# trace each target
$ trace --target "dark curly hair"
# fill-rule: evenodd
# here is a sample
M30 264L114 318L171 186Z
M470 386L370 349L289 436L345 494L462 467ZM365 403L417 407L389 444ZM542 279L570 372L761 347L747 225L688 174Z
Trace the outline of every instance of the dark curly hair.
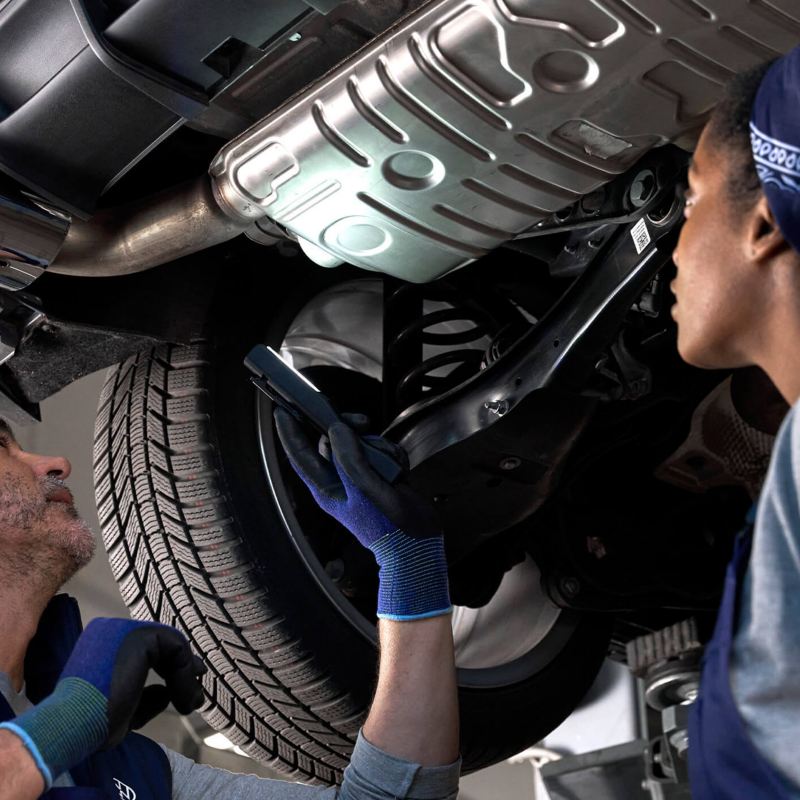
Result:
M774 59L737 75L727 85L723 97L715 109L709 122L710 131L717 141L734 152L735 158L729 177L729 187L732 199L749 204L755 202L761 186L752 155L750 133L750 122L755 101L759 88L767 72L774 63Z

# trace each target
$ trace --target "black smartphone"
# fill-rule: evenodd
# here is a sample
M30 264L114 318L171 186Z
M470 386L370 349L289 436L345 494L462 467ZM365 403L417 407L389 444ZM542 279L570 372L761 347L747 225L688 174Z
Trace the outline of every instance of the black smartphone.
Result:
M310 425L318 434L326 434L332 424L340 420L340 416L330 401L314 384L288 363L271 347L257 344L247 355L243 364L254 374L251 378L252 383L273 401L301 422ZM388 454L372 445L368 440L361 438L368 461L373 469L385 480L393 484L399 479L403 472L402 466Z

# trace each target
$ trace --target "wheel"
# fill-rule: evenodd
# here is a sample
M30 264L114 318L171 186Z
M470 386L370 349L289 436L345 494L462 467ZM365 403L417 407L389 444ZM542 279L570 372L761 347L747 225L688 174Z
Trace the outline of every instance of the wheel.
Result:
M205 719L252 756L301 780L328 783L339 781L371 698L376 670L375 585L374 563L349 534L320 512L288 466L274 434L269 406L249 384L241 361L257 340L269 343L308 363L310 372L340 404L359 396L359 411L375 404L378 366L368 356L376 281L333 285L330 273L315 269L292 280L286 289L267 282L237 296L235 311L217 317L215 334L186 346L165 345L136 356L110 370L100 399L95 438L96 493L105 546L123 597L135 619L156 619L180 627L207 661ZM470 771L495 763L538 741L572 711L590 686L607 651L608 627L596 619L561 612L544 596L535 564L529 559L507 574L493 600L482 609L457 608L453 618L459 674L464 770ZM349 313L336 324L335 348L324 322L314 334L312 322L344 300ZM348 326L361 344L364 359L346 362ZM366 313L353 314L353 301Z

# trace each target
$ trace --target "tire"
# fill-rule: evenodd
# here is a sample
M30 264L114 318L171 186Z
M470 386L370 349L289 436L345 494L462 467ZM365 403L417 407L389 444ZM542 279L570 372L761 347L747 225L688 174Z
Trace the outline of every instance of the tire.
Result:
M257 759L301 781L331 784L339 782L369 704L376 671L375 640L349 622L302 558L288 531L282 509L267 488L257 437L253 393L241 365L244 354L258 340L275 342L304 297L275 292L269 329L256 332L258 315L239 312L223 326L225 333L187 346L166 345L135 356L110 370L100 400L95 432L96 497L106 550L123 598L136 619L155 619L182 629L210 667L204 681L208 701L201 712L210 724ZM596 676L608 646L608 625L591 617L570 619L552 653L521 670L516 679L494 687L468 681L460 690L464 771L472 771L517 753L546 735L576 707Z

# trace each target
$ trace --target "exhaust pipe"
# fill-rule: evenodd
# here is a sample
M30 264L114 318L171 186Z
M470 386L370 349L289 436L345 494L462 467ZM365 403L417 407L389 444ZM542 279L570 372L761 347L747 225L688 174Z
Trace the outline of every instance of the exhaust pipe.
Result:
M122 207L100 211L89 221L73 220L62 247L48 269L56 273L75 276L107 277L127 275L143 271L227 241L239 235L253 225L253 220L234 216L225 212L217 199L209 176L205 175L200 178Z
M654 143L685 142L695 134L700 117L675 113L675 97L694 96L690 74L676 91L641 93L641 79L664 62L664 41L609 17L605 38L592 39L584 24L561 17L546 22L497 0L430 0L293 99L223 146L211 164L209 176L129 207L101 212L88 222L75 221L50 269L70 275L123 275L144 270L225 241L249 229L249 235L265 243L273 235L293 237L312 260L326 267L345 262L413 282L429 282L478 258L595 191L628 170ZM785 50L785 31L732 4L719 4L717 24L698 29L691 48L706 60L721 47L720 30L730 24L764 27L764 42L777 51ZM711 79L698 88L701 108L712 107L719 97L719 83ZM631 0L633 5L658 7L665 29L679 23L672 5ZM608 109L608 92L615 92L613 109Z

